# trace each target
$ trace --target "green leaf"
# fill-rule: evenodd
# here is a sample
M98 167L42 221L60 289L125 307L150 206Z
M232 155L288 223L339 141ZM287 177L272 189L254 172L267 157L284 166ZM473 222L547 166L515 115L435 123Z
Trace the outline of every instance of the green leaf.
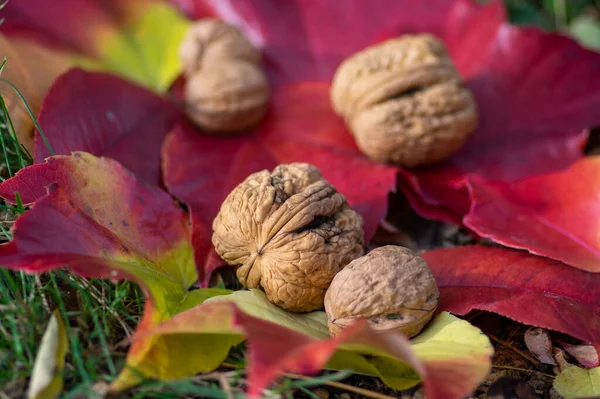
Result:
M555 378L553 386L559 394L568 399L572 398L589 397L595 397L600 396L600 366L592 369L585 369L575 366L568 366Z
M103 64L102 68L125 76L141 84L161 92L165 92L181 72L182 67L178 52L179 46L191 22L184 17L174 8L164 2L151 2L142 8L132 2L131 20L120 30L109 31L102 35L102 40L96 41Z
M229 295L221 296L212 298L206 301L206 303L217 302L234 302L241 310L250 315L259 318L272 322L302 333L317 339L325 339L330 337L329 331L327 325L327 317L325 313L321 311L317 311L308 313L295 313L289 312L275 305L269 301L263 291L256 289L237 291Z
M596 18L586 15L581 15L573 21L569 28L570 32L582 45L591 49L600 49L600 21Z

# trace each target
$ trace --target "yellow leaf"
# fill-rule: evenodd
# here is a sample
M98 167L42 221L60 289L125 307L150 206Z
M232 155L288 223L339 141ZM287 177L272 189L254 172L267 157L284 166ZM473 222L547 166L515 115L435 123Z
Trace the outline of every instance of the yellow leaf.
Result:
M595 397L600 396L600 366L592 369L585 369L575 366L568 366L556 377L553 386L559 394L568 399L572 398L589 397Z
M191 23L174 8L162 2L155 2L145 3L142 8L140 2L127 2L128 8L125 12L131 17L123 27L101 30L96 37L96 45L98 49L99 57L103 62L102 69L120 74L136 82L159 92L165 92L181 72L182 67L178 52L179 45Z
M34 365L27 395L28 399L53 399L57 397L62 390L63 384L62 374L65 363L65 358L68 348L68 344L66 331L60 314L56 309L52 314L48 325L42 339L40 347Z

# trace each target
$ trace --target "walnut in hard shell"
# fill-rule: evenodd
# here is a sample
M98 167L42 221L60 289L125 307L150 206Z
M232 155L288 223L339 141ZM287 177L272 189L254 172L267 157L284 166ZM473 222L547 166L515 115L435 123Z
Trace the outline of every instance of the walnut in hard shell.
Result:
M260 66L260 53L244 36L237 28L215 19L205 19L197 22L190 28L180 46L180 55L186 77L184 92L187 113L191 120L201 127L209 131L223 133L235 132L251 127L260 121L265 114L270 93L266 76Z
M325 310L327 314L329 329L333 336L358 319L367 319L372 328L378 331L398 331L410 337L417 335L431 318L438 304L439 292L435 279L425 260L406 248L392 245L378 248L363 256L354 260L335 276L325 296Z
M477 111L474 97L464 85L443 43L430 34L419 34L400 37L369 47L345 60L337 70L332 83L330 95L334 111L343 118L361 150L372 159L378 162L388 162L408 167L430 164L444 160L460 149L477 126Z
M228 195L214 221L212 242L217 252L229 265L236 266L238 279L246 288L262 288L271 302L285 309L296 312L307 312L322 308L326 291L335 275L351 261L363 254L363 233L361 216L349 206L344 197L325 179L317 168L308 164L294 163L278 166L271 172L264 170L251 175Z
M219 65L225 63L229 60L241 61L245 61L251 64L259 65L260 59L260 52L253 46L239 29L214 18L206 18L198 21L193 24L187 32L179 48L179 54L182 61L185 76L190 76L207 65L214 64Z

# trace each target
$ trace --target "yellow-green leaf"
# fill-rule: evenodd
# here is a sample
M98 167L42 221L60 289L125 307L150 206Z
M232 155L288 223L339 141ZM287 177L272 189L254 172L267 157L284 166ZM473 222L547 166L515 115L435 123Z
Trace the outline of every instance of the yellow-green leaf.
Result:
M317 311L309 313L295 313L289 312L269 302L264 292L257 289L236 291L229 295L221 296L212 298L206 301L206 303L227 301L233 302L244 312L255 317L263 319L283 326L310 336L317 339L324 339L329 338L329 332L327 326L327 317L325 313L321 311Z
M179 45L191 23L171 6L163 2L148 2L141 6L139 2L128 2L131 17L119 30L114 29L100 30L96 44L100 56L103 62L102 68L122 75L138 83L161 92L165 92L181 72L182 67L178 52Z
M572 398L591 397L595 397L600 396L600 367L590 369L586 369L575 366L568 366L556 377L553 386L559 394L568 399Z
M62 375L65 363L65 357L68 350L68 339L63 321L59 312L56 309L52 314L45 332L42 339L38 353L36 357L27 394L28 399L53 399L58 397L63 387L63 379Z

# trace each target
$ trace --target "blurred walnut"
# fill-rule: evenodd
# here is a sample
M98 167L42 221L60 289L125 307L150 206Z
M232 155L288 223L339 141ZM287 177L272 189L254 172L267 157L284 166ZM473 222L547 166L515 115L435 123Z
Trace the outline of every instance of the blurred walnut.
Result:
M436 282L426 262L406 248L395 246L385 246L373 250L366 255L354 260L335 276L325 296L325 310L327 314L330 332L334 335L357 319L367 319L373 329L383 331L396 330L410 337L417 335L431 318L438 304L439 294Z
M229 265L238 266L237 275L241 283L248 288L263 288L270 301L290 311L306 312L322 308L325 292L334 276L351 261L363 253L362 217L349 207L343 195L339 194L323 177L317 168L309 164L295 163L287 165L280 165L271 172L265 170L252 174L232 191L226 199L213 223L214 232L212 240L217 252Z
M213 132L233 132L253 126L264 116L269 96L269 91L267 79L259 64L260 54L237 28L214 19L205 19L197 22L189 29L180 47L180 55L187 80L184 91L188 116L201 127Z
M330 94L334 111L344 118L347 125L353 134L361 151L377 162L389 162L408 167L430 164L444 160L461 148L476 126L477 122L476 104L470 91L463 86L461 78L441 41L428 34L408 35L369 47L345 60L339 67L334 77Z
M260 61L260 53L247 39L240 30L233 26L224 23L217 19L208 18L195 22L188 31L181 44L179 50L180 57L182 61L185 75L190 76L205 66L211 64L221 65L228 60L241 61L245 61L257 65Z

